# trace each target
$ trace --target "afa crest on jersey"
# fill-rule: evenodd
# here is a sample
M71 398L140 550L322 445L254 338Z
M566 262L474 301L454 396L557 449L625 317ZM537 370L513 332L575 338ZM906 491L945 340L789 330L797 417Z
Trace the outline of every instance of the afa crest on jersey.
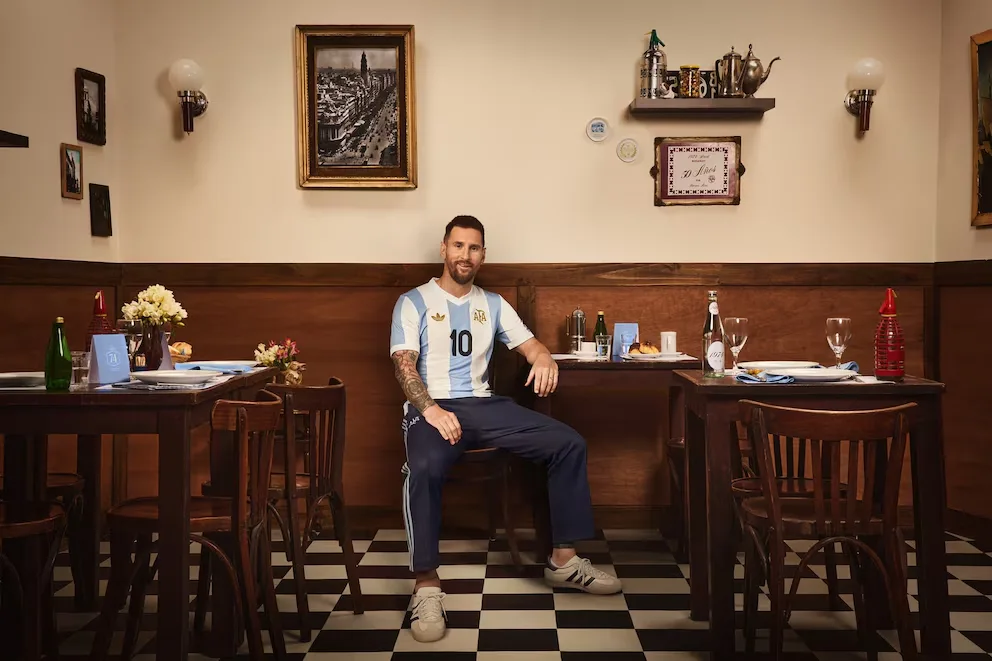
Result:
M473 321L480 323L485 324L487 320L485 311L481 309L475 309L473 312Z

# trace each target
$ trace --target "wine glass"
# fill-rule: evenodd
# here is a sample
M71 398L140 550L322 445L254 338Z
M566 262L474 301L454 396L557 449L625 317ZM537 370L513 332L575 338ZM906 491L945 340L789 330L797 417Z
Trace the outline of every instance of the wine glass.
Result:
M837 368L841 366L842 356L852 336L852 326L850 318L828 318L826 321L826 337L828 344L835 355Z
M117 319L117 330L126 336L128 348L129 362L133 370L134 365L134 357L140 342L142 335L142 322L138 319Z
M738 365L738 356L746 342L748 337L748 318L728 317L723 320L724 334L725 339L728 344L733 355L733 373L737 373L740 371Z

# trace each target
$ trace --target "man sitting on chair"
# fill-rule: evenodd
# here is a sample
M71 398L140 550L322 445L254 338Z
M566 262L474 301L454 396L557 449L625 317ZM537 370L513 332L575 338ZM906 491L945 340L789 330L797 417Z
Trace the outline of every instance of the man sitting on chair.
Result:
M575 555L574 542L594 537L584 438L567 425L516 404L511 398L492 395L486 373L496 339L522 354L532 366L526 384L543 398L556 390L559 370L548 349L536 339L505 299L472 284L485 258L484 226L473 216L458 216L448 223L439 251L445 263L442 275L400 296L393 311L390 348L396 376L406 396L403 425L407 459L404 469L403 506L411 569L417 574L410 628L416 641L432 642L444 636L446 619L438 575L442 487L449 469L466 449L496 447L547 467L552 532L554 547L544 569L545 581L552 586L569 587L596 594L615 594L622 588L617 578L592 567L589 561Z

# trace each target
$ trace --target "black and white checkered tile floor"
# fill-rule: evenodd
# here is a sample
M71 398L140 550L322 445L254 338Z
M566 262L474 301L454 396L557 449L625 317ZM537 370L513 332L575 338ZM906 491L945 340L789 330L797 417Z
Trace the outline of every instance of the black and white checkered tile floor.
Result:
M654 531L606 530L579 550L603 570L616 572L624 583L623 595L599 596L553 590L542 583L540 564L529 565L522 577L512 567L505 540L470 539L471 534L441 541L442 578L449 621L446 637L436 644L418 644L410 635L407 609L414 582L407 568L405 535L403 530L380 530L355 542L367 612L355 616L338 543L318 540L308 550L307 584L313 631L312 642L298 643L294 577L282 551L273 553L279 605L285 625L290 658L299 661L477 660L564 661L625 660L684 661L708 658L708 624L689 620L688 567L676 563L666 542ZM992 546L947 533L953 661L988 660L992 654ZM846 610L829 610L822 557L802 578L785 645L788 659L835 661L866 658L858 651L852 598L845 594ZM62 555L56 570L57 606L63 659L85 659L94 636L95 614L74 612L67 556ZM136 660L154 660L154 616L157 590L150 588ZM881 631L874 640L881 661L900 658L895 631ZM916 594L915 554L909 541L910 594ZM110 560L103 556L101 592L106 588ZM846 565L839 568L842 592L848 592ZM737 592L742 592L743 565L736 566ZM795 542L792 551L808 549L808 542ZM758 650L762 648L767 632L759 630ZM793 551L786 562L798 566L799 558ZM121 641L117 635L111 652L119 652ZM918 602L910 597L910 609L918 612ZM768 610L767 597L761 596L761 609ZM531 549L524 530L523 551ZM743 639L738 629L738 647L743 650Z

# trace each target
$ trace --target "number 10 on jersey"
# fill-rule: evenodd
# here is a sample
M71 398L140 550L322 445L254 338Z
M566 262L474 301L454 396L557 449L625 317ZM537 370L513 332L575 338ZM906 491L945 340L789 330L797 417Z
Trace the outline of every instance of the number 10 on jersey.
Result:
M458 331L453 329L450 335L451 343L451 356L470 356L472 353L473 340L471 332L467 330Z

